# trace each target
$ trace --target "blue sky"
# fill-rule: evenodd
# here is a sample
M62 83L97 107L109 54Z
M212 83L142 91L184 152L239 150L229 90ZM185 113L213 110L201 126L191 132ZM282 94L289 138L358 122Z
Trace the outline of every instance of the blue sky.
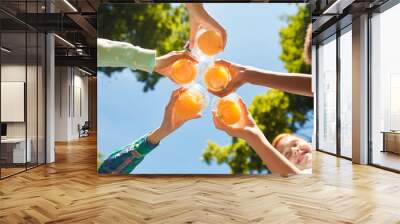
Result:
M171 91L179 87L167 79L162 79L156 86L155 90L146 93L142 92L143 84L137 81L134 73L126 69L121 72L113 74L111 79L99 71L98 76L98 147L102 154L107 155L117 148L129 143L151 131L159 125L162 119L164 108L169 99ZM279 59L281 51L279 40L279 29L287 24L280 18L284 15L293 14L297 11L296 5L292 4L205 4L206 9L226 30L228 34L228 42L224 52L217 57L241 64L258 67L264 69L279 71L285 71L283 64ZM209 106L203 113L203 118L187 123L166 139L137 166L133 173L186 173L201 174L231 173L228 165L208 165L200 159L208 140L212 140L221 145L230 144L231 137L215 129L213 125ZM241 96L249 106L254 96L265 92L268 88L245 85L236 92ZM306 133L312 131L307 129Z

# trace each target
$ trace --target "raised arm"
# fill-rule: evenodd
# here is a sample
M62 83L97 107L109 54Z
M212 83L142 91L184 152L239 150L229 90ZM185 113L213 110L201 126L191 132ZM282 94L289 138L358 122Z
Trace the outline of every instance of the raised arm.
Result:
M188 11L189 17L190 29L190 33L189 46L192 50L195 44L195 40L197 32L199 29L204 28L210 30L216 31L220 33L223 39L223 43L224 47L225 47L227 40L227 35L225 30L214 18L210 16L204 8L202 3L186 3L186 7Z
M269 170L273 173L276 173L284 175L291 174L299 174L301 171L283 155L270 144L261 131L257 127L257 131L248 135L245 140L256 152L263 162L267 165Z
M236 124L232 125L227 125L220 121L215 111L213 113L213 118L214 124L216 128L224 131L228 134L232 136L241 138L245 140L255 151L261 159L268 167L271 172L283 175L292 174L299 174L300 170L270 144L261 131L257 126L255 122L248 111L245 104L242 99L239 99L240 104L242 112L242 117L240 121Z
M224 60L216 62L222 64L229 68L232 78L230 82L227 87L223 90L217 92L209 90L209 91L218 96L225 96L233 92L241 86L247 83L271 88L275 88L283 91L295 94L306 96L313 96L312 91L312 79L311 75L306 74L294 73L286 73L270 71L255 68L232 63Z
M308 96L313 96L312 91L311 85L312 85L311 75L296 73L284 73L264 70L248 67L243 74L243 82L247 83L279 89L283 91L299 95Z
M97 67L126 67L135 70L142 70L150 73L154 71L161 75L168 77L175 82L171 77L172 66L175 61L182 59L192 60L196 63L198 62L190 52L182 51L172 51L162 56L156 57L156 51L135 46L129 43L98 38L97 41Z
M179 97L186 89L184 88L179 88L172 93L170 100L167 106L166 106L163 120L160 126L150 133L140 138L132 143L115 150L109 157L100 164L98 171L101 174L130 174L135 168L138 165L142 162L146 155L150 153L153 149L157 147L160 142L186 122L192 119L195 119L201 117L200 113L194 116L182 119L175 116L175 108L176 102Z

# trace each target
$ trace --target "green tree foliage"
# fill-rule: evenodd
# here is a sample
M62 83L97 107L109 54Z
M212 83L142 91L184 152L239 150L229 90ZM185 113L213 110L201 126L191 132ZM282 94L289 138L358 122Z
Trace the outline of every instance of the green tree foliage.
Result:
M304 39L308 25L311 23L310 11L307 7L303 6L299 6L298 11L295 15L285 17L288 23L288 26L280 30L280 36L281 40L282 52L280 59L286 64L284 65L288 72L295 72L311 74L311 65L306 64L304 60Z
M188 39L189 33L189 25L187 12L183 5L173 6L168 3L163 4L113 4L115 5L105 4L99 8L98 17L98 36L107 39L128 42L141 47L149 49L156 49L159 56L175 50L182 50L185 43ZM150 74L145 72L137 71L137 80L144 83L144 91L152 90L158 81L162 76L156 73ZM123 70L125 68L98 68L109 76L114 72Z
M101 164L104 160L104 156L99 150L97 153L97 168L99 168Z
M313 106L312 98L299 96L282 92L282 91L272 89L265 93L254 97L249 109L258 126L270 142L280 133L288 133L295 132L304 126L305 122L308 120L307 113L312 110ZM280 58L285 64L285 68L290 72L305 73L310 73L311 66L305 64L303 56L304 46L304 38L306 33L306 29L310 21L310 17L309 10L303 6L299 6L298 11L295 15L289 16L286 18L288 25L280 30L280 34L282 50ZM209 141L203 153L203 160L208 164L215 162L218 164L228 164L232 173L261 173L265 171L265 167L261 160L251 147L243 139L232 138L232 144L224 146L220 146L213 141Z

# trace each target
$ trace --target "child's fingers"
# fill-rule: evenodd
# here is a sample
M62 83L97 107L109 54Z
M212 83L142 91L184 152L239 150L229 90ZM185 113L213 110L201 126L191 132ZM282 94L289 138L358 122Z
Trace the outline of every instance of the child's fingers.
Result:
M180 88L173 91L171 96L170 101L171 102L175 100L179 97L180 93L180 89Z
M218 117L217 112L215 111L213 111L213 120L214 124L217 129L224 130L225 132L226 127L227 126L223 124Z
M184 58L188 59L196 63L198 63L198 61L196 57L190 52L185 52L182 54L183 58Z
M173 92L170 102L169 107L169 112L172 113L174 108L175 108L175 105L181 94L187 90L187 88L183 87L181 87L179 88L174 91Z
M223 39L223 48L225 48L227 41L227 35L226 31L223 27L218 24L216 24L217 26L217 31L219 32Z
M170 100L165 108L165 112L166 114L170 114L172 112L173 104L173 99L172 101L173 97L171 97Z
M213 119L214 124L216 128L225 132L230 135L234 132L234 128L230 126L225 124L217 117L216 113L215 112Z
M214 62L215 64L225 66L229 68L230 67L230 63L225 60L221 59L217 60Z
M239 97L239 102L242 112L243 112L242 121L246 121L244 122L248 124L250 123L255 124L255 122L248 109L247 108L246 104L245 103L242 98Z
M213 113L213 121L214 125L216 128L221 130L220 124L219 124L217 116L215 110Z
M220 60L215 61L215 64L218 64L223 66L227 68L229 71L231 75L231 76L235 77L236 76L238 72L235 66L230 62L222 59L218 59Z
M172 54L174 62L175 61L181 59L187 59L192 61L196 63L198 63L198 61L196 57L190 52L186 51L174 51Z
M188 88L184 87L181 87L177 90L179 90L178 93L178 97L183 93L186 91L187 91Z
M192 49L193 49L195 40L195 35L194 31L195 33L194 29L190 29L189 45L189 48Z
M190 41L186 41L184 47L183 48L188 51L190 51Z
M197 119L202 117L202 115L200 114L196 114L196 115L187 119L188 120L186 121L191 120Z
M174 91L173 95L171 99L171 105L174 105L177 100L183 91L183 87L180 88Z
M173 96L171 97L176 98L177 98L185 91L186 91L187 88L183 87L181 87L173 91Z
M248 116L249 114L247 107L245 103L241 97L239 97L238 102L239 100L239 104L245 116Z
M195 41L198 28L199 30L199 25L192 27L190 27L190 32L189 45L190 49L193 49L195 44Z
M173 91L171 94L170 100L166 107L166 113L172 113L172 111L177 100L178 99L183 88L182 86L181 88L179 88Z
M227 95L225 90L216 91L209 89L207 89L208 91L214 95L218 96L219 97L223 97Z

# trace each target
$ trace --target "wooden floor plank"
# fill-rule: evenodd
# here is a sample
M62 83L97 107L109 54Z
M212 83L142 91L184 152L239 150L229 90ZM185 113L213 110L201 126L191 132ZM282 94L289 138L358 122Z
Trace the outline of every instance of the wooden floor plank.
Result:
M355 165L348 161L318 152L314 152L313 175L284 178L272 175L263 176L251 175L175 175L99 176L96 172L96 137L88 137L80 140L56 145L56 163L42 166L0 181L0 223L173 223L400 223L400 175L368 166Z

